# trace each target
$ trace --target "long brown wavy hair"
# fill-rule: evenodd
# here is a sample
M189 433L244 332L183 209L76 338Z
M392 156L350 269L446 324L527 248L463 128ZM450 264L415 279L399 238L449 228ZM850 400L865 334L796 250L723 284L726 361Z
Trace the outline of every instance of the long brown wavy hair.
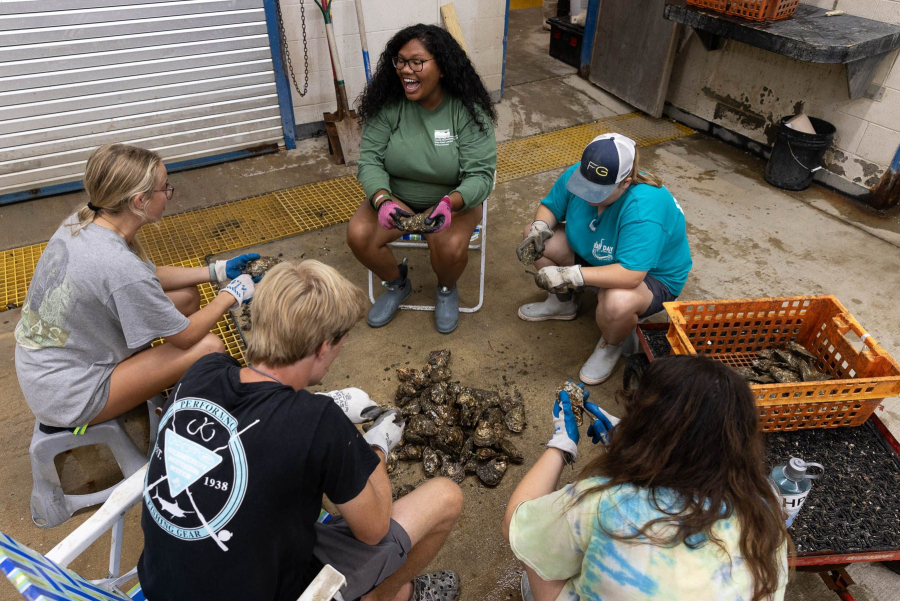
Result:
M740 552L753 578L753 601L770 599L778 589L782 559L778 556L785 543L792 550L780 508L781 503L766 477L764 441L758 427L757 409L753 395L745 381L728 366L707 357L682 355L655 360L644 373L636 391L619 393L627 414L617 426L607 452L598 454L579 475L578 480L599 476L609 480L604 484L588 488L579 495L576 502L585 502L589 495L622 485L631 485L649 490L649 497L655 508L664 508L670 503L660 502L674 492L678 501L670 506L678 508L644 524L635 534L605 533L620 540L641 538L659 546L685 545L696 548L690 537L700 534L724 550L722 543L713 533L714 524L725 517L736 515L740 523Z

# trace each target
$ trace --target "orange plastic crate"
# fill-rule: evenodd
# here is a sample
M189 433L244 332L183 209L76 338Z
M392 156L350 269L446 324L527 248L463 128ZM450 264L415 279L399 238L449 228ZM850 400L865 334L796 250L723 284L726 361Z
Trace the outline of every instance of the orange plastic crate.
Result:
M817 356L817 369L835 378L827 381L750 385L760 409L761 429L765 431L839 427L862 425L885 398L900 395L900 366L862 327L833 295L816 296L683 302L664 303L670 322L667 338L674 354L705 354L734 367L750 365L760 350L780 347L790 340L798 343Z
M718 12L725 13L728 7L729 0L687 0L687 4L709 9Z
M799 4L799 0L730 0L726 13L731 15L735 15L746 19L758 21L770 21L783 19L791 17L795 12Z

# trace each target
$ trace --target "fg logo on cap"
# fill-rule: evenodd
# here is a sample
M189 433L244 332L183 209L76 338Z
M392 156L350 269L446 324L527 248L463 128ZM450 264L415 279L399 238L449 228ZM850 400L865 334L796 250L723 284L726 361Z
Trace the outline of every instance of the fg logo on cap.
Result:
M592 169L596 172L598 176L602 177L606 177L609 173L607 168L597 164L589 160L588 166L588 170Z

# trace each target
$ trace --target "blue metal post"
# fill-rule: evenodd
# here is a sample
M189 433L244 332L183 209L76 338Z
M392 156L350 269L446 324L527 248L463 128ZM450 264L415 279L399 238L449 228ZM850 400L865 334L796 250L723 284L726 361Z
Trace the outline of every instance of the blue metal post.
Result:
M581 52L581 67L580 71L582 75L587 75L587 69L590 65L594 40L599 17L601 0L589 0L584 28Z
M272 57L276 88L280 110L286 150L296 148L295 138L296 130L290 84L282 61L280 33L277 21L277 9L275 4L276 0L263 0L270 48ZM284 44L287 44L287 40L283 40Z

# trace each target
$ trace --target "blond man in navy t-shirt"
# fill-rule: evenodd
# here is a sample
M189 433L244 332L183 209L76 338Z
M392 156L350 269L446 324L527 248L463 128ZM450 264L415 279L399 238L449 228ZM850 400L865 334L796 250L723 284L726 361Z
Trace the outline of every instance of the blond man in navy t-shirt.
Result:
M518 311L519 318L527 321L574 320L577 314L575 293L588 286L599 290L596 320L602 334L594 351L581 368L579 377L586 384L598 384L609 378L620 356L637 351L636 325L639 320L660 311L664 302L672 301L681 293L692 265L683 209L658 178L639 170L637 149L634 141L620 134L605 134L595 138L584 150L581 162L567 169L557 180L538 208L533 222L524 232L525 240L516 252L520 259L529 247L538 258L535 262L537 285L550 293L545 301L525 304Z

